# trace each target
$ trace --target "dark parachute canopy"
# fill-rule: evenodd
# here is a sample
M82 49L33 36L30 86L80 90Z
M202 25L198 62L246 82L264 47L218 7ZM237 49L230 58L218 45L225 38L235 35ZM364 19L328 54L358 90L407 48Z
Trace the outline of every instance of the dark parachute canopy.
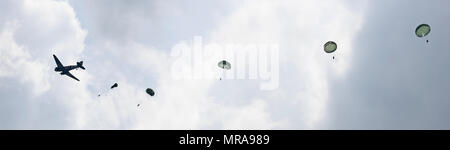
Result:
M114 83L110 88L111 91L112 89L118 87L118 83ZM98 94L98 98L99 97L103 94ZM101 93L103 93L107 94L104 92L108 92L110 91L106 91Z
M420 25L416 28L415 33L417 37L422 38L428 35L431 31L431 27L427 24L422 24ZM426 40L427 44L429 41L430 40Z
M112 85L110 89L112 89L118 87L118 84L116 83L113 85Z
M223 60L219 62L218 65L218 66L224 70L228 70L231 69L231 65L228 61L224 60ZM222 77L219 79L222 80Z
M151 96L154 96L155 94L155 93L151 88L147 88L146 91L147 94ZM137 103L137 107L140 107L141 106L140 102L138 105Z
M336 51L337 49L337 44L333 41L328 41L328 42L324 44L324 51L327 53L332 53Z
M220 68L228 70L231 69L231 64L225 60L223 60L219 62L218 65Z
M147 88L146 91L146 93L150 95L150 96L154 96L155 94L155 93L151 88Z
M324 51L327 53L332 53L336 51L337 49L337 44L333 41L328 41L328 42L324 44ZM333 55L333 59L335 58Z
M427 36L431 31L431 27L427 24L422 24L418 26L415 31L416 36L421 38Z

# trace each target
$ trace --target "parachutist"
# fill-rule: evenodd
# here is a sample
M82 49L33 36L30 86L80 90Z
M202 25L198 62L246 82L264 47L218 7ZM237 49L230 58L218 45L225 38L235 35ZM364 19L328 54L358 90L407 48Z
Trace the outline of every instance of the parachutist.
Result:
M429 43L429 40L426 40L427 43Z
M136 106L139 107L141 105L139 104Z
M334 59L335 59L334 55L333 58Z

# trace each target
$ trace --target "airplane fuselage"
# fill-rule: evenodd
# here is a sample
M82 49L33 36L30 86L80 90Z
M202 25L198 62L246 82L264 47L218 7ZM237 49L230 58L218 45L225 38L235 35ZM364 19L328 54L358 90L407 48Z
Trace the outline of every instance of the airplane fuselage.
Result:
M69 66L59 67L55 67L55 71L57 72L61 72L64 73L69 71L75 69L79 68L79 66L73 65Z
M78 79L69 72L70 71L74 69L80 68L84 70L86 69L83 66L83 61L77 62L77 65L64 66L59 60L56 56L57 55L53 55L54 60L57 65L57 67L55 67L54 71L58 72L62 72L59 74L64 75L66 75L78 81L80 80Z

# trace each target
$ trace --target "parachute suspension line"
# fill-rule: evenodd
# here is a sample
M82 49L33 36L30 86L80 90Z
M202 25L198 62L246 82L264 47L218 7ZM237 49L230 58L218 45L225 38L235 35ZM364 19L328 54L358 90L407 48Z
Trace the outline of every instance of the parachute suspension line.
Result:
M223 60L218 63L218 67L222 69L223 72L220 74L222 74L220 78L221 81L222 79L225 75L225 71L231 69L231 64L225 60Z
M102 96L100 95L104 95L108 94L108 91L110 90L103 91L102 89L97 96L98 97Z
M224 61L222 61L222 69L225 69L226 62ZM223 70L222 70L222 74L220 78L221 81L222 79L223 77L224 79L224 75L225 71Z
M100 93L98 94L98 98L99 97L104 94L107 94L111 92L112 89L113 91L113 89L118 87L118 84L117 83L113 83L115 84L113 85L108 89L107 90L102 92L101 90Z

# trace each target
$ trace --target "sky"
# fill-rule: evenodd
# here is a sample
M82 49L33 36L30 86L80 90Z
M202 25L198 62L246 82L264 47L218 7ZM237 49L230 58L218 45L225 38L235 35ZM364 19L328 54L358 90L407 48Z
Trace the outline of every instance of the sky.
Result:
M115 0L2 0L0 4L0 129L114 129L140 130L148 129L314 129L450 129L450 120L447 116L450 112L450 69L450 27L450 0L320 0L285 0L281 1L259 0L220 0L216 1L200 0L185 1L179 0L139 0L135 1ZM230 49L220 48L232 45L274 45L273 53L265 54L258 50L258 56L268 56L269 61L262 61L264 57L258 57L258 76L242 78L225 78L252 63L251 53L241 68L239 59L215 54L244 51L245 47ZM78 82L54 71L55 64L52 54L56 54L64 65L73 65L78 61L83 61L86 70L74 70L70 72L82 81ZM431 25L431 33L423 38L416 37L414 31L417 26L424 23ZM323 51L323 45L328 41L335 41L339 47L335 53L328 54ZM224 71L216 65L224 57L231 62L232 70ZM199 72L212 74L215 78L194 78ZM205 61L203 65L210 70L196 70L196 63ZM155 97L145 94L145 88L155 89ZM193 57L185 57L190 63L181 61L185 53L193 52ZM198 43L205 53L196 57ZM263 88L270 80L276 83L270 88ZM117 88L109 89L114 83L119 83ZM269 74L262 73L263 68L268 68ZM192 73L176 72L181 69ZM269 67L260 67L266 63Z

